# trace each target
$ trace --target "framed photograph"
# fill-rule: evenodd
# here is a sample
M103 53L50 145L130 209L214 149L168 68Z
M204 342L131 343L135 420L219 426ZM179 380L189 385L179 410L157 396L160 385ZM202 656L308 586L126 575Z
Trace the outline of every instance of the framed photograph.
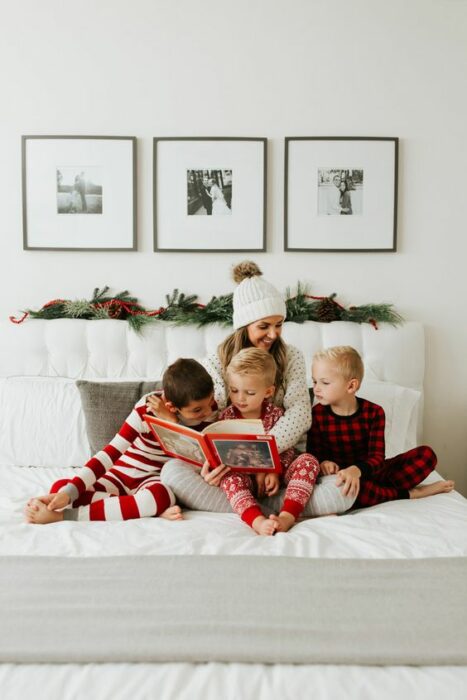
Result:
M66 250L125 251L136 250L136 137L95 136L22 136L23 245L24 250Z
M386 137L286 137L285 142L284 235L284 251L357 252L396 252L398 165L398 139Z
M154 250L172 252L234 252L238 251L257 252L266 251L267 138L205 137L154 137L153 179Z

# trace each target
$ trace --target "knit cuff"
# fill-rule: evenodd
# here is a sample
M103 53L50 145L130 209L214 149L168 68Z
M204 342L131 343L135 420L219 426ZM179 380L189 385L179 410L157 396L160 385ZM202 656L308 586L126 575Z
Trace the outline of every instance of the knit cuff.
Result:
M70 498L70 503L72 503L78 498L79 494L78 488L71 483L68 483L63 487L59 489L59 493L66 493Z
M296 520L300 516L305 506L296 501L289 499L285 499L282 507L280 512L286 512L292 515Z
M253 527L253 523L256 518L264 515L259 506L251 506L244 511L241 516L242 520L251 527Z
M355 462L354 466L356 466L360 469L361 473L361 477L362 479L366 479L371 478L373 471L371 467L365 462Z

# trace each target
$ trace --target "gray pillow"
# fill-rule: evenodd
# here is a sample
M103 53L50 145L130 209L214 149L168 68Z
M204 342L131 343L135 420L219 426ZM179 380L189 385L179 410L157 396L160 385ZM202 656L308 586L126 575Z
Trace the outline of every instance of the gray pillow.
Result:
M76 384L78 388L85 418L86 430L92 454L96 453L109 443L118 431L138 400L144 395L153 391L161 389L161 381L98 382L82 380L77 380Z

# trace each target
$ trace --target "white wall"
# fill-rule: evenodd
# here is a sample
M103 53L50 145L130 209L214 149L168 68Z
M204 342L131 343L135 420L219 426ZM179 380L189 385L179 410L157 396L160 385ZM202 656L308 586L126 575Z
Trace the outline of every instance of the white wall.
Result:
M439 453L443 474L456 479L462 491L467 494L467 344L465 264L467 254L465 190L466 139L467 3L460 0L234 0L120 0L64 4L58 0L3 2L0 28L1 126L0 208L2 279L0 311L3 317L26 307L38 308L51 298L88 298L94 287L109 284L115 291L127 288L149 307L158 307L176 284L206 300L214 294L230 291L229 266L244 255L152 253L152 137L156 135L190 135L265 136L269 138L268 253L255 255L266 276L282 288L306 280L317 295L336 291L343 303L392 302L407 319L423 321L428 332L425 437ZM137 135L138 139L138 253L23 252L22 248L20 134L61 134ZM283 175L283 137L289 135L399 136L400 146L398 253L394 254L284 253L282 249Z

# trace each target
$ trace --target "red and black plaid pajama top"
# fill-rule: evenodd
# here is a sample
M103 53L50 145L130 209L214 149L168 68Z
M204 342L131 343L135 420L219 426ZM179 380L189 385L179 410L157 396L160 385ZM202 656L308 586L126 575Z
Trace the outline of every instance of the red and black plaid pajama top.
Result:
M360 491L353 508L366 507L387 501L409 497L409 491L426 478L436 465L437 459L432 449L426 446L417 447L390 459L385 459L385 415L382 407L362 398L357 398L358 404L357 412L349 416L335 415L330 406L316 405L312 408L312 426L308 433L307 450L321 462L327 460L335 462L341 470L356 464L361 472Z

